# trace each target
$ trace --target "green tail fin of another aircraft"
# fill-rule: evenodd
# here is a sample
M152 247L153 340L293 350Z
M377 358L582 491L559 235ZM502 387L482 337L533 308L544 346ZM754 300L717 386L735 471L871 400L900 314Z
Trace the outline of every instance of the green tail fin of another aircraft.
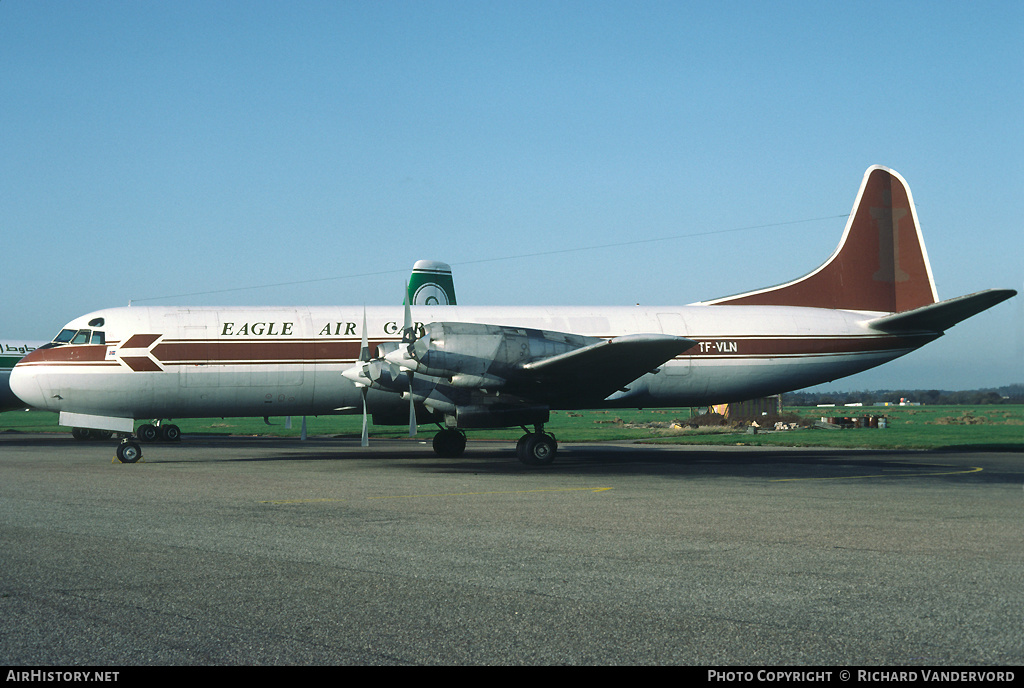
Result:
M415 262L408 285L408 302L413 305L456 305L456 299L451 267L447 264L442 262L425 260Z

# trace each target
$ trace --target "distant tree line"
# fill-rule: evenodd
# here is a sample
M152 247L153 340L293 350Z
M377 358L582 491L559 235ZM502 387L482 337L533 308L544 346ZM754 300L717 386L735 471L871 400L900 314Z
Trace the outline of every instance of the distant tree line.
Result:
M928 405L972 405L995 404L1024 404L1024 384L1013 384L1007 386L966 391L926 390L919 389L834 392L819 392L799 391L783 394L783 405L788 406L815 406L821 404L832 404L841 405L855 403L861 403L865 405L898 404L904 399L908 403L918 403Z

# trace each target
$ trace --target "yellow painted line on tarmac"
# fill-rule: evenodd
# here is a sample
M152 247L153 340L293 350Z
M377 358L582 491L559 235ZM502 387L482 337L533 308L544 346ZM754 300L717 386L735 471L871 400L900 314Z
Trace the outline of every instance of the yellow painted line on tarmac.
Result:
M850 476L821 477L811 478L797 478L775 479L769 481L771 482L812 481L839 480L845 480L877 478L927 477L948 475L967 474L980 472L984 469L980 467L972 467L966 470L938 472L933 473L929 472L905 473Z
M488 495L511 494L542 493L581 492L590 492L597 493L611 490L611 487L600 487L598 488L589 487L583 488L542 489L530 490L504 491L475 492L457 493L449 493L418 495L403 495L372 497L367 499L396 499L438 497L473 496Z
M368 500L397 499L406 499L471 496L498 495L540 493L588 492L597 493L613 490L612 487L587 487L583 488L542 489L530 490L500 491L426 494L420 495L395 495L364 498ZM274 504L301 504L352 501L351 499L329 498L318 498L316 499L272 500L263 500L259 503Z
M346 499L326 498L321 498L317 499L304 499L282 500L262 500L258 503L271 504L300 504L317 503L336 502L351 501Z

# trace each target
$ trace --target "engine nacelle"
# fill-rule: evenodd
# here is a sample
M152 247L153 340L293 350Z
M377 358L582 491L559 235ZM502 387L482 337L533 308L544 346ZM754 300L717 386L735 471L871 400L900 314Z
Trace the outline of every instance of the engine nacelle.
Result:
M463 387L497 387L511 374L527 363L569 352L600 341L596 338L558 332L482 324L441 322L427 324L424 334L410 345L401 346L385 357L388 361L415 371L450 380Z
M456 427L461 428L485 428L539 425L547 423L551 417L548 407L539 405L529 406L510 406L492 405L490 406L473 406L459 407L455 415Z
M382 358L398 349L403 345L400 342L394 341L383 342L377 346L376 352L377 354L377 358Z

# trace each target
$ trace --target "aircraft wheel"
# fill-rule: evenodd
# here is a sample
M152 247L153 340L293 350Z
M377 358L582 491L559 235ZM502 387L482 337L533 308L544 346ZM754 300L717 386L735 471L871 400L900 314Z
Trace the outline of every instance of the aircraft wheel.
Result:
M129 440L125 440L119 444L116 450L116 458L122 463L134 463L138 461L142 458L142 451L140 446L136 443Z
M171 424L160 425L160 431L161 439L166 442L176 442L181 440L181 432L178 426Z
M159 431L155 426L150 424L143 424L136 430L136 435L139 440L143 442L153 442L159 437Z
M517 455L521 462L527 465L534 466L550 465L554 460L557 450L557 443L552 436L541 433L532 433L523 436L517 444Z
M466 446L467 439L465 434L457 430L449 429L438 431L433 438L432 445L435 452L438 456L445 458L457 458L463 454Z
M72 428L72 434L73 438L77 440L89 440L91 437L91 431L86 428Z

